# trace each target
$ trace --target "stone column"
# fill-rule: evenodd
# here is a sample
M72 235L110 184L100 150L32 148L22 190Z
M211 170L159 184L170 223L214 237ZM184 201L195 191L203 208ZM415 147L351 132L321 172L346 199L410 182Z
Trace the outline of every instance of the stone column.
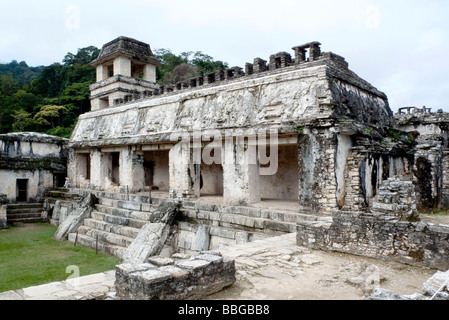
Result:
M190 198L196 198L200 196L200 165L197 160L194 164L194 149L190 142L186 140L177 144L170 149L169 154L169 173L170 193L170 197L175 199Z
M143 79L150 82L156 83L156 66L149 64L148 64L144 66Z
M131 61L129 58L123 57L118 57L114 59L114 75L121 75L131 77Z
M122 150L120 158L120 185L123 189L133 193L143 191L145 182L145 175L143 163L144 161L144 156L143 151L137 150L133 150L133 147L129 146L127 150Z
M108 67L104 65L98 65L96 69L96 81L99 82L108 78L109 76L108 71Z
M305 128L304 133L299 139L298 148L299 146L299 198L300 210L305 213L314 214L331 214L333 209L337 209L337 184L335 170L335 161L337 150L336 135L327 128L321 129L311 129Z
M105 153L101 152L99 158L100 167L99 165L99 171L100 189L106 191L110 186L112 175L112 157L110 153Z
M102 178L101 174L102 170L102 155L100 151L98 150L95 150L91 151L91 186L95 189L101 189L102 185Z
M222 152L223 168L223 192L224 200L227 205L237 205L255 203L261 201L260 192L260 181L259 164L255 144L251 147L251 143L245 143L242 136L233 137L227 136L226 138L224 152Z

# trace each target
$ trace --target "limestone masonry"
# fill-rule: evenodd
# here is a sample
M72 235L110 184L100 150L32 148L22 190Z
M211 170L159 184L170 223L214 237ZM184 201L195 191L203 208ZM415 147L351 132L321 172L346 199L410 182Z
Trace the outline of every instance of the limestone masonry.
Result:
M198 257L188 260L194 271L188 275L172 257L176 254L202 252L202 257L213 257L207 251L290 233L297 233L297 245L326 250L340 251L444 270L449 267L449 226L432 224L421 220L419 213L449 209L448 114L440 110L433 112L428 108L403 107L395 116L391 110L386 95L351 71L344 58L331 52L323 52L319 41L292 47L292 53L280 52L265 60L258 58L242 67L234 67L199 76L172 86L163 86L156 83L156 68L162 64L155 58L148 44L125 37L120 37L104 45L99 57L91 64L97 68L97 82L91 86L91 111L80 116L68 145L68 187L50 194L59 200L47 199L44 212L58 228L57 237L93 247L121 258L123 263L117 267L116 291L124 298L202 298L198 286L210 293L203 283L207 278L211 287L231 284L232 272L225 263L226 274L219 270L223 266ZM163 271L149 262L156 256L172 259ZM203 278L196 273L196 264L201 265ZM225 279L214 277L220 272ZM183 284L177 282L182 274Z

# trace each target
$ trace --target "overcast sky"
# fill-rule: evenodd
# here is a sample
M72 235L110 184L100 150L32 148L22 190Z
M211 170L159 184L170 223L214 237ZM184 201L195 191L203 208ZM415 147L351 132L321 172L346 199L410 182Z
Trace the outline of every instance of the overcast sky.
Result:
M93 45L99 48L104 44L120 36L127 36L150 44L152 49L165 48L176 54L187 51L201 51L217 60L228 62L230 66L242 66L258 57L268 60L270 55L282 51L287 51L293 55L292 47L312 41L322 42L322 51L330 51L345 57L350 69L379 89L387 94L392 110L405 106L426 106L436 110L441 108L449 112L449 0L420 1L414 0L312 0L169 0L47 1L3 0L0 4L0 63L7 63L13 60L26 61L29 66L48 65L61 61L67 52L76 53L78 49Z

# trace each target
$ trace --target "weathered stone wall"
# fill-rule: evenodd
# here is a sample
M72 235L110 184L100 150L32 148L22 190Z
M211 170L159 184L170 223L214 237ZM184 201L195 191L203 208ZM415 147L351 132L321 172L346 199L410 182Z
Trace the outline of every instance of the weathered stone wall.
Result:
M398 261L407 264L447 270L449 266L449 226L438 225L422 222L412 222L400 221L391 216L379 213L365 213L336 211L333 215L333 222L326 224L314 222L299 222L297 228L297 244L314 249L344 252L380 259Z
M433 112L428 108L419 109L414 107L403 108L395 115L399 128L407 132L416 139L417 144L414 159L414 165L413 169L414 175L413 180L417 188L417 205L420 210L431 211L445 208L449 208L449 178L447 174L448 162L449 118L449 114L440 110ZM403 112L405 108L408 112Z
M53 172L49 170L36 169L26 170L4 170L0 169L0 191L7 195L8 202L15 202L17 195L17 179L24 179L28 180L27 189L27 201L38 201L43 198L45 192L52 188L53 188Z
M396 217L399 221L419 221L420 219L417 210L416 204L415 187L410 179L399 176L394 176L384 181L383 181L376 196L371 207L372 212L377 212Z
M18 179L28 180L27 185L27 201L39 201L47 190L53 187L54 183L54 175L57 174L67 175L67 157L65 147L68 143L68 139L35 133L11 133L9 134L0 135L0 193L6 194L8 202L15 202L18 195L17 184Z

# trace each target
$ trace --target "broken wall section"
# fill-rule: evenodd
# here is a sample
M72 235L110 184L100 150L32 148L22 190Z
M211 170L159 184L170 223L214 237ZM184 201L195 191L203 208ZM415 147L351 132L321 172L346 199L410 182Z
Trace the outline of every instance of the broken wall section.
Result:
M392 260L411 265L447 270L449 266L449 227L422 222L413 222L399 221L393 217L378 213L357 213L337 211L333 215L333 223L325 225L311 222L302 222L297 225L297 245L319 250L344 252L384 260Z

